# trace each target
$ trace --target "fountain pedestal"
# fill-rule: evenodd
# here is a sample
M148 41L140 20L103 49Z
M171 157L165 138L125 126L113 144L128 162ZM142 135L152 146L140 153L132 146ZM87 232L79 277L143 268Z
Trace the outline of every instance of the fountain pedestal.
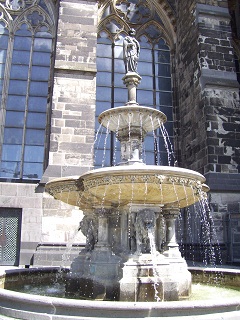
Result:
M48 183L45 189L57 199L79 207L84 213L84 218L80 226L86 237L86 248L72 263L67 290L71 296L75 291L81 297L105 300L140 301L180 300L189 296L191 289L191 276L187 269L186 261L181 257L175 236L175 221L180 209L203 199L208 188L204 183L205 179L202 175L194 171L176 167L148 165L143 164L142 153L144 139L147 133L159 129L166 121L166 116L161 111L154 108L139 106L136 100L136 90L141 78L136 72L128 72L123 79L128 91L128 101L126 105L107 110L100 114L98 119L102 126L115 133L121 144L121 163L117 166L98 169L90 171L76 178L72 177L57 179Z

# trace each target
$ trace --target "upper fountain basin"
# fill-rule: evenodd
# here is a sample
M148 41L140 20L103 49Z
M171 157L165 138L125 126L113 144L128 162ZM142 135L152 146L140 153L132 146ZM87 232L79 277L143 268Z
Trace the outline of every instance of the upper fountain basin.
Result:
M113 108L105 111L100 114L98 118L99 123L100 123L111 131L118 133L121 130L126 128L130 129L133 127L140 127L143 133L151 132L158 128L167 121L166 115L160 111L156 109L148 107L141 106L137 105L127 105Z
M89 171L79 177L67 177L52 180L46 184L46 191L55 198L71 205L77 206L81 209L89 209L115 207L134 204L140 204L158 206L174 205L180 208L186 207L202 199L209 188L204 184L205 180L204 176L192 170L176 167L146 165L137 163L136 165L107 167Z

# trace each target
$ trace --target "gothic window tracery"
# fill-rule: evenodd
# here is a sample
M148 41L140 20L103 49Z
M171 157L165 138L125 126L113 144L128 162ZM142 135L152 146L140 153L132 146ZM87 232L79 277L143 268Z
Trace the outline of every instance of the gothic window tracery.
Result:
M55 25L54 8L50 1L36 0L32 1L28 0L20 1L6 1L3 5L0 1L0 45L3 53L0 57L0 82L1 116L0 167L0 178L20 181L25 180L40 180L44 169L44 163L46 146L47 125L49 118L49 101L50 81L53 47L54 49Z
M141 50L138 65L138 71L142 79L137 91L137 102L141 105L148 106L159 109L165 113L168 118L167 128L171 141L173 137L172 83L171 66L171 47L174 41L169 32L169 28L164 26L162 17L156 13L157 11L151 1L131 0L125 1L106 2L101 9L98 38L97 53L97 108L96 117L103 111L107 109L123 105L127 102L127 91L123 84L122 79L125 73L122 52L122 48L123 40L128 33L128 30L133 27L136 31L136 37L140 44ZM119 148L119 144L115 137L110 133L103 130L95 154L95 166L98 167L111 165L115 165L121 160L117 158ZM149 164L168 164L169 160L165 147L165 143L161 132L157 131L148 135L145 140L145 147L143 153L143 161ZM98 122L96 118L96 130L98 127Z

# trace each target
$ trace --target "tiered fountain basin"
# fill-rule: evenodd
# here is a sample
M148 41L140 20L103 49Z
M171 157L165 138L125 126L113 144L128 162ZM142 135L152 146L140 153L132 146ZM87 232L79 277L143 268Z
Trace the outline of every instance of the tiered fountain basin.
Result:
M240 318L240 312L239 308L240 300L240 293L236 294L236 297L222 297L218 293L208 301L205 296L195 301L158 302L122 302L100 301L77 300L47 296L34 295L25 293L12 291L13 287L44 283L54 283L59 276L58 268L35 268L25 269L18 268L0 272L0 313L4 320L10 319L39 320L68 320L72 319L77 320L124 319L143 319L210 320L235 320ZM221 286L231 286L239 289L240 283L240 273L238 269L198 268L190 267L193 277L193 281L199 281L207 283L213 283L221 276ZM56 281L55 287L57 287Z
M131 130L130 135L131 135L134 127L139 129L140 135L144 135L148 132L152 132L166 122L167 118L165 114L158 110L153 108L143 106L135 105L122 106L109 109L101 113L98 119L99 123L100 123L109 130L118 134L121 131L127 129L129 135L129 129Z
M161 205L161 206L173 204L180 208L189 206L203 199L204 195L209 189L205 182L205 178L197 172L187 169L174 167L147 165L141 163L137 163L129 166L118 166L98 169L90 171L78 177L70 177L54 179L46 184L46 191L55 198L71 205L77 206L82 210L86 209L114 207L132 204L153 205Z

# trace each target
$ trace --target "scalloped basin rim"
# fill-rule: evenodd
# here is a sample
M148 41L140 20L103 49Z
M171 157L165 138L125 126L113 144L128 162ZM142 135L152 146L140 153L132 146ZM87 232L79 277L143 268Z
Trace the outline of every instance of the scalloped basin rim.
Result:
M70 176L53 179L45 184L49 186L54 183L67 181L83 179L87 178L91 176L97 176L95 177L101 176L104 174L126 175L133 174L141 175L148 174L157 174L165 176L175 176L185 178L189 178L193 179L198 180L202 183L206 182L206 178L201 174L195 171L188 169L178 167L162 166L149 165L139 164L134 165L124 166L105 167L98 169L94 169L87 172L79 176L73 175L75 176Z
M208 186L204 184L205 180L204 176L192 170L175 167L145 165L137 163L133 165L102 168L89 171L80 176L69 177L56 179L51 181L46 184L46 191L51 194L54 198L69 204L77 206L81 209L91 209L103 207L109 208L118 206L122 207L131 204L141 205L160 206L176 205L180 208L187 207L204 198L202 192L209 192Z

